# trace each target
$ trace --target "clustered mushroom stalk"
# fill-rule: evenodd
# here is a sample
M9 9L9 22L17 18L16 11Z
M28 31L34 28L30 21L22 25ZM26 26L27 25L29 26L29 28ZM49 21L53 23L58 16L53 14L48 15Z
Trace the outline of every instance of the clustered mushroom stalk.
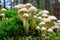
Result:
M45 40L46 34L45 35L46 31L46 29L47 28L43 27L41 29L41 40Z
M49 16L47 17L51 20L50 25L51 26L55 25L54 24L54 21L58 19L54 16Z
M25 13L26 14L23 14L22 18L23 16L23 24L26 32L27 34L29 29L28 22L29 14Z
M49 26L51 21L50 19L46 18L47 19L43 20L46 24L46 27L47 29L51 27Z
M20 18L20 19L23 23L22 15L29 12L28 11L26 8L23 8L19 10L18 13L20 14L18 14Z
M29 13L30 17L32 20L32 25L31 29L33 30L35 26L34 27L35 23L35 20L34 15L36 14L37 10L34 6L31 6L29 9Z
M5 20L5 14L1 14L2 18L2 21Z

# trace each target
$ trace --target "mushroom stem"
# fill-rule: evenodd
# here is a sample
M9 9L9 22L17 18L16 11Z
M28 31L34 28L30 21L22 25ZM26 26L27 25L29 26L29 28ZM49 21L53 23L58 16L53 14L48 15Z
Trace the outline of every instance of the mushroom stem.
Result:
M45 35L46 29L47 28L43 27L41 29L41 40L45 40L46 34Z
M34 29L35 25L35 21L34 14L36 13L32 12L31 14L32 20L32 31Z
M27 14L23 14L23 22L24 28L26 32L27 34L29 29L28 19L29 15Z

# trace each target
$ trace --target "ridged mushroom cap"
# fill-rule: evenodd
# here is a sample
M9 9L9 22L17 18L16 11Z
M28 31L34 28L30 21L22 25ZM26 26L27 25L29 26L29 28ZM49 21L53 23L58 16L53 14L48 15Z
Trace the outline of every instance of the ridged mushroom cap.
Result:
M39 30L40 28L41 27L37 26L36 29Z
M25 11L27 12L29 11L25 8L23 8L19 10L18 13Z
M37 12L37 8L33 6L32 5L29 9L29 12Z
M46 30L46 28L44 27L42 27L41 30Z
M56 20L58 19L54 16L49 16L47 17L51 20Z
M24 18L28 18L29 16L29 14L25 13L25 15L24 13L22 17Z
M46 31L48 32L52 32L54 31L50 28Z

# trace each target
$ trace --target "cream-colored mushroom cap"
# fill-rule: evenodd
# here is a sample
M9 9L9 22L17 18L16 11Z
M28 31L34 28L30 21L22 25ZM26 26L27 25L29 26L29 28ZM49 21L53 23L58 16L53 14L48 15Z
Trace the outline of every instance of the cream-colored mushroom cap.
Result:
M58 23L60 23L60 20L57 20Z
M6 11L6 9L4 8L2 8L1 11Z
M35 16L34 14L34 18L37 18L36 14Z
M1 14L1 16L5 16L5 14Z
M26 6L32 6L32 4L30 3L26 3Z
M46 28L44 27L42 27L41 30L46 30Z
M41 27L37 26L36 29L39 30L40 28Z
M51 22L51 20L47 18L44 20L42 21L46 22Z
M24 13L22 17L25 18L29 17L29 14L25 13L25 15Z
M52 32L54 31L50 28L46 31L48 32Z
M30 12L37 12L37 8L33 6L32 5L29 9Z
M45 25L47 23L43 22L40 22L39 25Z
M49 11L45 10L42 11L46 14L49 14Z
M47 17L51 20L56 20L58 19L54 16L49 16Z
M42 17L48 17L48 15L47 14L43 14Z
M18 4L17 6L16 4L14 8L19 8Z
M36 17L40 20L42 20L42 17Z
M54 28L59 28L59 26L57 25L55 25Z
M25 8L23 8L19 10L18 13L25 11L27 12L29 11Z

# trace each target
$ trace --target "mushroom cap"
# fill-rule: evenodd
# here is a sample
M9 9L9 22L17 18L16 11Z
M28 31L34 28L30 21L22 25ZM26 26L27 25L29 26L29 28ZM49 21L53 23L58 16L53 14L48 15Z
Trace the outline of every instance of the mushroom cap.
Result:
M45 10L42 11L45 12L47 14L49 14L49 11Z
M43 22L40 22L39 25L45 25L47 23Z
M42 15L42 11L41 11L37 14Z
M46 14L42 14L42 17L48 17L48 15Z
M58 29L59 27L60 26L56 25L53 27Z
M32 4L30 3L26 3L26 6L32 6Z
M27 12L29 11L25 8L23 8L19 10L18 13L26 11Z
M39 20L42 20L42 17L38 17Z
M4 11L5 13L6 9L4 8L2 8L1 11L3 12Z
M29 12L37 12L37 8L33 6L32 5L29 9Z
M41 30L46 30L46 28L44 27L42 27Z
M17 6L16 4L14 8L19 8L18 4Z
M58 23L60 23L60 20L57 20Z
M54 31L50 28L46 31L48 32L52 32Z
M1 14L1 16L5 16L5 14Z
M39 30L40 28L41 27L37 26L36 29Z
M8 20L8 18L5 19Z
M36 14L35 16L34 14L34 18L37 18Z
M58 19L54 16L49 16L47 17L51 20L56 20Z
M46 22L51 22L51 20L47 18L44 18L46 19L42 21Z
M29 14L25 13L25 15L24 13L22 17L24 18L28 18L29 16Z

